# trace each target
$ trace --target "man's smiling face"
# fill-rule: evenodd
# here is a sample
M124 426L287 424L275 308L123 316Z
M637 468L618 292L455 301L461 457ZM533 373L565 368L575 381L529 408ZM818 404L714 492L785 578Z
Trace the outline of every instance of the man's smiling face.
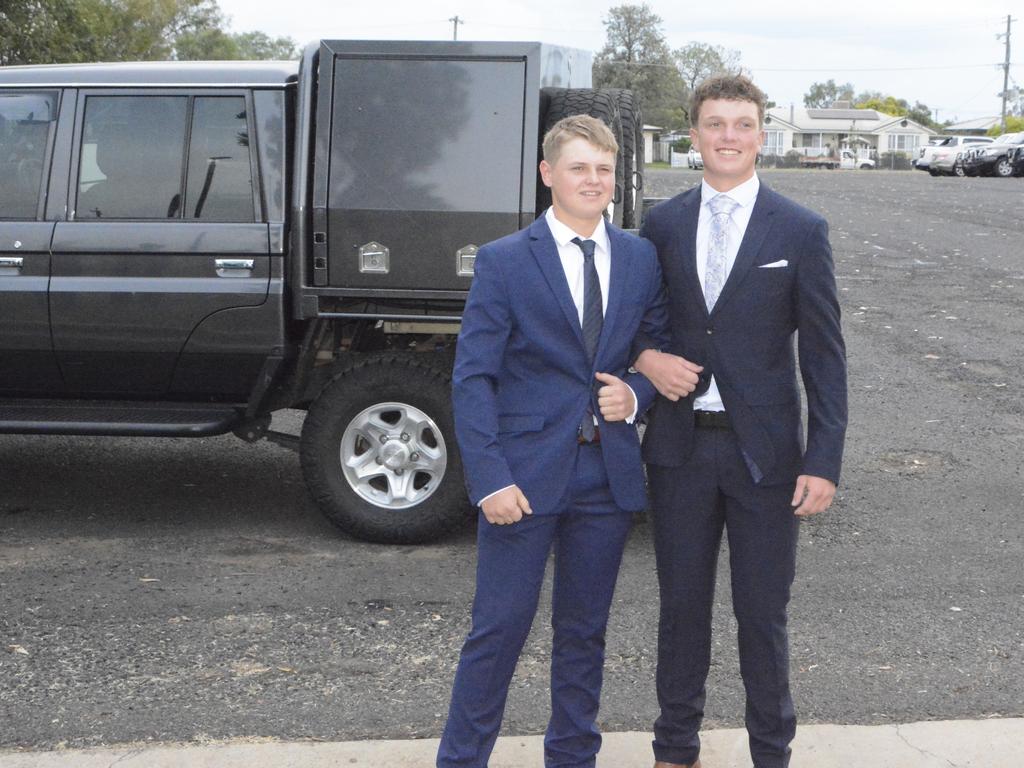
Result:
M730 190L753 176L755 163L763 141L757 105L750 101L714 99L702 102L695 124L690 130L691 140L701 153L704 166L704 177L711 186L721 193Z

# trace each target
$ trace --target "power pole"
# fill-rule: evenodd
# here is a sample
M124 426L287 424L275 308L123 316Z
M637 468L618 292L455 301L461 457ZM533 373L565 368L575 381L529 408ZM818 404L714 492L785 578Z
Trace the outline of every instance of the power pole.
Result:
M1006 131L1006 115L1009 81L1011 24L1012 20L1010 15L1007 15L1006 23L1005 44L1005 55L1003 67L1004 71L1004 80L1002 94L1001 121L1001 129L1004 134ZM996 37L1001 37L1001 34Z
M457 42L457 29L459 24L464 24L465 22L457 15L448 19L453 23L453 40Z

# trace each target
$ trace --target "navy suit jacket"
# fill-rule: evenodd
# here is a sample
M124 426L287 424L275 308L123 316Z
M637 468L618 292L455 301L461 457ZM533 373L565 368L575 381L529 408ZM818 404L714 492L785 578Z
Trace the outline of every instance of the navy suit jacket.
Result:
M470 498L474 504L502 487L517 484L529 500L534 514L556 513L568 490L576 458L578 428L590 405L598 415L603 453L613 499L624 510L642 510L646 500L640 447L636 425L601 420L597 406L595 370L614 374L626 381L636 393L640 414L652 403L657 392L645 377L627 371L636 334L665 342L666 307L658 261L651 244L607 224L611 258L608 303L594 364L588 363L581 328L555 242L543 216L526 229L481 247L476 257L474 278L465 309L457 347L453 383L455 426Z
M827 224L823 218L762 185L732 269L712 312L708 314L696 266L696 233L702 194L699 185L651 209L641 233L656 245L669 296L671 346L667 350L704 366L696 392L674 403L660 396L652 409L644 443L644 460L659 466L680 466L690 455L694 431L693 398L705 392L713 373L732 426L749 461L755 465L754 478L767 485L793 482L798 474L809 474L838 482L847 420L847 386L845 354ZM807 396L808 432L804 446L793 339L796 333L800 370ZM784 261L785 266L763 266Z

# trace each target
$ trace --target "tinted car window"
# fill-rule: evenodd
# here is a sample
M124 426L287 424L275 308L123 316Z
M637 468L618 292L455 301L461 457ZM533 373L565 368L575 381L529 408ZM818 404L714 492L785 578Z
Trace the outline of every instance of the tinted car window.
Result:
M185 217L221 221L254 221L253 191L245 101L244 97L201 97L195 99L190 143L186 196Z
M82 141L76 218L157 219L180 217L182 161L184 154L188 98L173 96L90 96L86 102Z
M43 93L9 93L0 93L0 218L35 218L42 186L45 154L56 111L56 95Z

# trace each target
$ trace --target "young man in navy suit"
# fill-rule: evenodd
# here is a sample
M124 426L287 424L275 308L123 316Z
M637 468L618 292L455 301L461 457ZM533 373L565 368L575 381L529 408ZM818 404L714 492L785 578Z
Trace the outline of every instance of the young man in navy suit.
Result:
M846 363L831 251L825 219L765 187L754 172L763 137L764 94L745 76L722 76L705 81L695 90L691 110L691 138L705 162L702 184L652 209L641 232L656 245L669 296L671 344L667 349L650 342L635 364L664 394L652 409L643 448L651 488L661 605L656 685L661 713L654 726L656 768L694 768L699 765L699 740L711 646L711 618L717 559L723 528L728 537L734 614L737 620L740 666L747 697L745 718L754 768L785 768L796 724L788 677L787 605L794 576L798 520L825 510L833 499L840 470L847 415ZM794 334L809 415L806 445L803 439Z
M558 122L544 138L541 177L552 190L552 207L526 229L480 248L457 347L453 384L455 422L470 498L479 508L477 584L470 631L461 654L437 761L439 768L485 768L500 727L509 684L535 614L549 552L555 552L552 610L551 715L545 739L545 765L549 768L593 768L601 740L595 725L601 690L605 630L621 556L634 512L646 506L642 459L634 420L657 395L651 383L628 368L636 335L666 340L662 280L653 246L606 223L603 217L613 193L617 144L611 131L595 117L575 116Z

